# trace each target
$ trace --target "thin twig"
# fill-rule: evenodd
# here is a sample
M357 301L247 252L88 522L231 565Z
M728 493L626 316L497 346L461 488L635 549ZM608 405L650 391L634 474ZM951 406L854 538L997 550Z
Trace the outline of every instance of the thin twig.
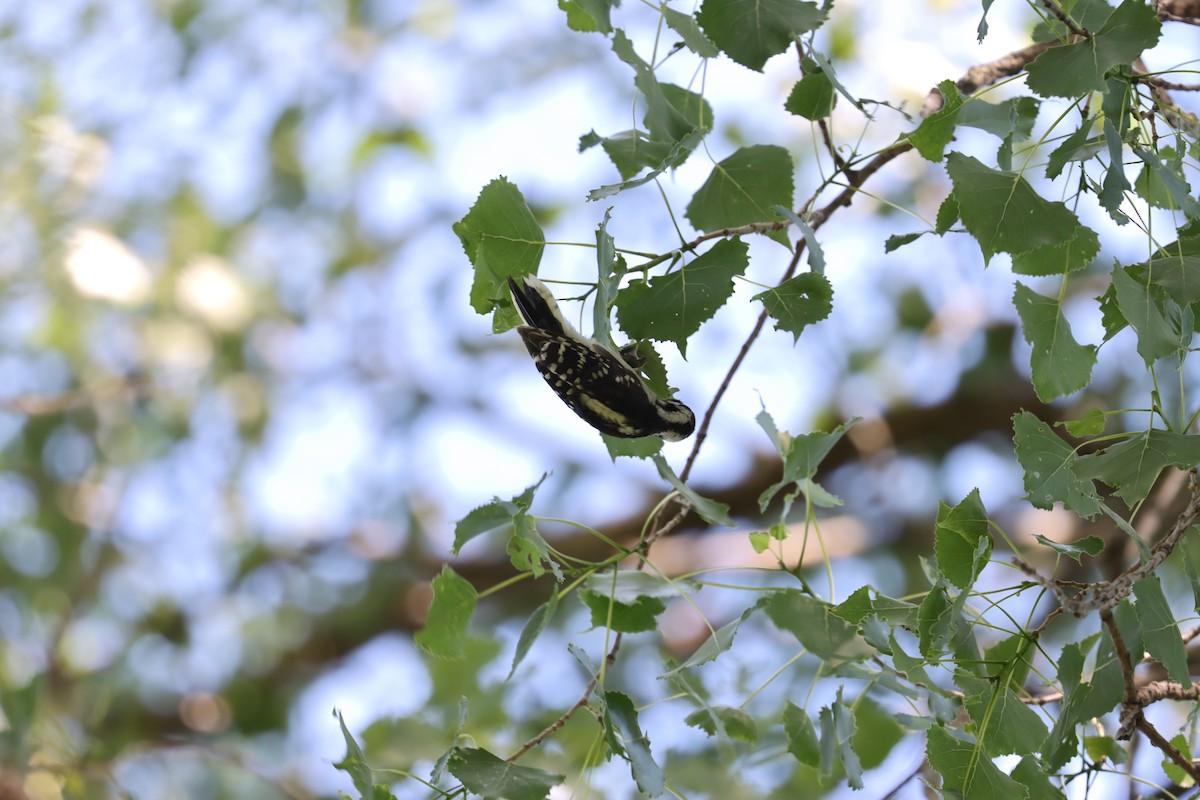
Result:
M1139 712L1135 723L1137 728L1160 750L1170 758L1196 782L1200 784L1200 767L1181 752L1168 740Z

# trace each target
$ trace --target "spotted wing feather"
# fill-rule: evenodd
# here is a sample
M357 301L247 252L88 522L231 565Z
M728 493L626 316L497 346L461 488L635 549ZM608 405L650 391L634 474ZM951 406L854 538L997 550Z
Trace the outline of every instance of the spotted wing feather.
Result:
M518 330L539 371L547 382L572 410L603 433L619 437L636 437L657 433L662 427L654 396L650 394L641 379L610 352L600 347L594 347L574 339L527 326L519 326Z

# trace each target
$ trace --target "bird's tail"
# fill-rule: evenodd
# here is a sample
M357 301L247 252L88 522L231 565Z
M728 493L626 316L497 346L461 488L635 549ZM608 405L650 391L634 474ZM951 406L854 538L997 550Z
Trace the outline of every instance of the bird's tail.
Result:
M508 277L508 283L514 304L525 323L530 326L558 336L579 337L573 327L563 317L555 299L548 288L534 275L524 275L522 285L512 277Z

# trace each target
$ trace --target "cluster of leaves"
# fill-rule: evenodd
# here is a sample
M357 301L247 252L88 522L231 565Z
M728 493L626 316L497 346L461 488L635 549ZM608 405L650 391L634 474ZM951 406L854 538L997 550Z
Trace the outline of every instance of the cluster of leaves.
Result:
M936 107L898 143L879 155L844 159L830 148L838 180L856 187L887 161L911 149L932 163L943 162L952 188L930 230L890 238L889 252L927 234L966 233L978 243L985 261L1005 252L1019 279L1012 298L1031 352L1031 380L1039 398L1049 402L1089 387L1099 350L1128 328L1152 379L1181 374L1200 320L1200 209L1186 178L1200 152L1194 122L1136 65L1159 38L1162 24L1152 7L1138 1L1054 3L1034 35L1040 43L1022 64L1030 94L994 104L948 80L938 87ZM923 563L930 586L918 602L892 598L864 585L839 604L825 601L796 570L796 587L762 589L756 602L660 678L674 681L731 650L740 627L761 621L793 636L823 675L860 691L849 699L842 688L816 713L788 701L765 726L741 707L711 705L698 692L687 693L696 709L683 721L721 739L761 743L782 736L787 752L825 783L842 779L855 789L903 732L924 734L926 761L944 789L969 797L1062 797L1072 758L1088 775L1126 756L1114 736L1086 733L1090 720L1119 710L1134 718L1132 670L1143 651L1162 664L1184 698L1191 687L1184 642L1156 573L1139 574L1127 592L1095 606L1096 629L1081 639L1050 650L1033 618L981 635L977 582L993 558L993 525L977 491L937 511L934 556ZM765 234L788 249L790 264L781 282L754 297L778 328L796 335L831 312L833 295L815 232L845 200L840 195L817 211L817 200L841 187L832 178L797 205L791 154L776 145L752 144L717 162L686 208L699 237L631 267L599 226L595 338L611 344L611 311L625 334L640 342L672 342L686 355L688 340L729 298L749 259L742 236ZM1013 418L1015 451L1033 507L1061 506L1088 520L1105 515L1136 541L1143 565L1155 563L1145 539L1130 523L1164 470L1200 464L1200 442L1190 433L1200 406L1166 402L1152 392L1143 429L1105 434L1106 411L1098 408L1065 425L1066 435L1027 411ZM614 543L611 559L571 564L539 533L531 515L536 485L512 500L495 499L459 522L454 549L488 531L510 526L508 553L522 575L553 574L557 588L525 625L512 660L514 671L569 595L583 602L593 625L619 637L654 630L668 597L690 597L699 585L666 577L643 561L640 570L619 570L617 565L646 551ZM699 59L723 55L753 70L794 45L802 54L802 72L783 108L823 126L840 98L865 111L838 80L830 59L815 48L813 34L827 19L830 4L704 0L695 17L664 6L661 19ZM561 0L572 29L610 35L614 54L631 68L645 110L643 127L606 136L588 132L580 147L602 147L623 180L592 192L596 200L642 185L686 161L714 125L714 112L702 95L658 80L654 67L611 22L611 4L602 0ZM517 323L504 287L507 278L538 271L546 239L516 186L497 178L455 228L474 269L471 304L502 332ZM1076 213L1089 194L1116 225L1149 225L1136 208L1172 211L1174 242L1155 232L1150 257L1135 264L1113 264L1107 289L1094 301L1103 321L1104 341L1083 345L1074 336L1063 302L1100 253L1101 236ZM788 434L764 411L757 419L783 461L783 477L759 499L763 513L783 491L782 510L751 540L760 553L789 536L794 501L803 497L806 523L840 501L815 481L819 464L853 421L828 433ZM632 697L605 684L607 665L574 648L589 683L581 702L601 721L604 754L627 761L638 789L650 798L666 792L671 782L653 757ZM437 764L430 785L455 776L459 793L539 799L564 777L506 761L466 741L460 737ZM434 582L434 602L418 644L438 658L460 658L478 594L448 566ZM651 456L671 489L711 524L730 524L727 508L694 494L657 453L658 441L608 444L613 455ZM950 147L963 126L998 137L994 166ZM364 796L386 797L347 732L349 769ZM1008 603L1026 594L1066 597L1065 586L1040 576L1007 587ZM1069 166L1076 182L1072 203L1046 199L1035 183L1060 179ZM879 704L896 710L870 720L872 737L890 744L869 756L859 730L864 709ZM1163 752L1177 781L1189 778L1186 741L1178 738ZM1074 561L1098 554L1097 540L1060 545L1041 541ZM1043 103L1066 109L1039 141L1030 141ZM668 390L660 359L650 358L646 379L660 391ZM1060 692L1052 709L1030 701L1049 686ZM1126 158L1141 166L1133 181L1126 176ZM663 532L662 522L646 521L650 538ZM810 271L794 274L805 249ZM1173 132L1166 147L1153 123ZM1057 294L1036 290L1057 277ZM1005 771L993 761L1014 757Z

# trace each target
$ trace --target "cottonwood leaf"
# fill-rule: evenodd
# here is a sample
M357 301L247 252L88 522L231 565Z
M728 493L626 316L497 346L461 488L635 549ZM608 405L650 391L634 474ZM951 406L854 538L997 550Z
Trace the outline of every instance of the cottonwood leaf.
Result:
M1133 584L1133 592L1137 600L1135 611L1142 628L1146 651L1165 667L1169 679L1187 686L1191 684L1187 652L1183 642L1176 618L1167 601L1158 575L1151 574Z
M448 763L448 769L464 786L473 793L486 798L505 798L509 800L544 800L552 788L565 780L565 776L508 762L486 750L478 748L456 747L451 753Z
M607 34L612 32L610 14L613 3L609 0L558 0L559 8L566 12L568 27L572 30L580 32L598 32Z
M605 708L603 719L607 738L614 751L623 755L630 764L633 777L640 791L649 798L658 797L663 793L665 786L662 770L653 758L648 737L640 728L636 710L631 699L623 693L608 690L605 694Z
M708 251L674 272L651 278L648 282L638 281L623 289L616 299L617 319L622 329L632 338L674 342L686 357L687 339L727 301L733 290L733 277L744 272L748 265L748 246L739 239L719 241Z
M519 319L509 304L506 281L509 276L536 273L545 245L544 234L516 185L502 177L489 182L482 190L469 212L452 226L474 268L474 276L470 297L472 306L478 314L484 314L501 305L507 313L498 314L493 322L493 332L502 332L516 325Z
M783 719L785 734L788 744L788 751L792 754L802 763L812 767L818 766L820 759L820 749L815 726L807 712L789 701L783 713Z
M697 709L685 718L685 724L702 730L711 737L717 735L719 726L730 739L754 743L758 737L757 724L753 718L740 708L725 706L713 706L709 708Z
M1032 380L1038 397L1045 402L1075 392L1088 384L1096 361L1096 347L1092 345L1081 345L1074 338L1059 301L1036 293L1021 283L1016 283L1013 301L1021 321L1023 337L1031 346Z
M686 210L686 216L697 229L707 232L758 222L765 222L780 219L772 209L776 205L792 207L794 191L794 164L788 151L776 145L754 145L741 148L715 166L706 181L694 195ZM786 229L768 234L771 238L789 247Z
M1184 328L1180 306L1165 295L1161 287L1138 280L1131 270L1116 264L1112 274L1112 284L1118 308L1122 316L1137 334L1137 350L1147 365L1153 365L1157 360L1174 354L1187 347L1190 342L1193 332L1190 326Z
M1077 216L1062 203L1043 200L1032 188L1025 179L1016 173L991 169L972 157L954 151L946 157L947 171L955 187L954 195L963 224L979 243L986 262L999 252L1030 254L1043 248L1062 248L1072 242L1062 253L1062 271L1069 271L1086 265L1094 255L1089 243L1098 237L1080 224Z
M977 488L953 508L940 502L935 528L935 540L934 549L939 571L954 585L963 591L969 588L978 576L976 568L979 563L976 554L981 542L985 542L986 553L990 555L992 542L988 527L988 519ZM984 564L988 556L984 555Z
M955 737L943 727L937 726L930 729L926 735L926 756L931 767L942 777L944 789L960 792L965 800L1026 800L1028 793L1026 788L1003 772L985 755L980 752L978 744Z
M433 599L423 628L414 635L415 642L425 652L435 657L450 660L462 659L465 655L464 641L469 623L478 598L477 592L469 582L462 578L448 565L443 565L441 573L432 580Z
M1159 429L1151 429L1101 451L1081 458L1077 470L1082 475L1100 480L1114 488L1118 496L1130 506L1145 498L1162 470L1169 465L1185 469L1200 464L1200 436L1175 433Z
M974 724L974 736L988 757L1012 754L1027 755L1037 752L1048 730L1039 715L1020 700L1007 683L997 684L960 670L954 680L964 692L964 704Z
M916 129L907 136L908 140L923 158L932 162L938 162L942 160L946 146L950 143L960 110L965 101L952 80L943 80L937 87L943 98L943 105L939 110L925 118Z
M803 78L794 85L783 107L790 113L814 121L826 118L831 114L835 104L836 96L833 85L828 76L818 68L807 72Z
M833 667L846 662L858 661L870 657L875 650L863 640L854 626L837 616L830 605L792 591L779 591L769 596L763 608L768 616L777 627L790 633L814 655Z
M687 47L697 54L705 58L714 58L720 54L720 50L702 31L697 20L694 16L664 5L661 9L664 20L671 29L678 33Z
M635 71L635 85L645 98L646 110L643 120L653 139L672 143L681 141L695 130L711 130L713 123L713 113L710 105L700 95L670 84L663 84L658 81L653 67L639 56L624 31L617 29L613 34L612 48L615 55Z
M794 277L773 288L755 295L752 299L761 301L768 314L775 320L775 329L791 332L796 342L804 328L827 318L832 310L833 287L825 276L814 272L809 272Z
M703 0L697 18L706 35L734 61L759 72L769 58L786 50L799 35L815 30L825 22L826 13L813 2L799 2L795 0Z
M1161 32L1161 24L1153 8L1139 0L1125 0L1109 17L1094 35L1066 45L1051 48L1040 55L1027 66L1027 84L1031 90L1044 97L1074 97L1092 91L1103 91L1105 87L1105 73L1114 66L1130 63L1156 44Z
M1024 486L1029 500L1034 507L1048 510L1057 502L1089 519L1100 511L1100 504L1093 482L1077 472L1080 459L1071 446L1054 432L1048 425L1030 413L1022 411L1013 416L1014 438L1017 458L1024 472Z

